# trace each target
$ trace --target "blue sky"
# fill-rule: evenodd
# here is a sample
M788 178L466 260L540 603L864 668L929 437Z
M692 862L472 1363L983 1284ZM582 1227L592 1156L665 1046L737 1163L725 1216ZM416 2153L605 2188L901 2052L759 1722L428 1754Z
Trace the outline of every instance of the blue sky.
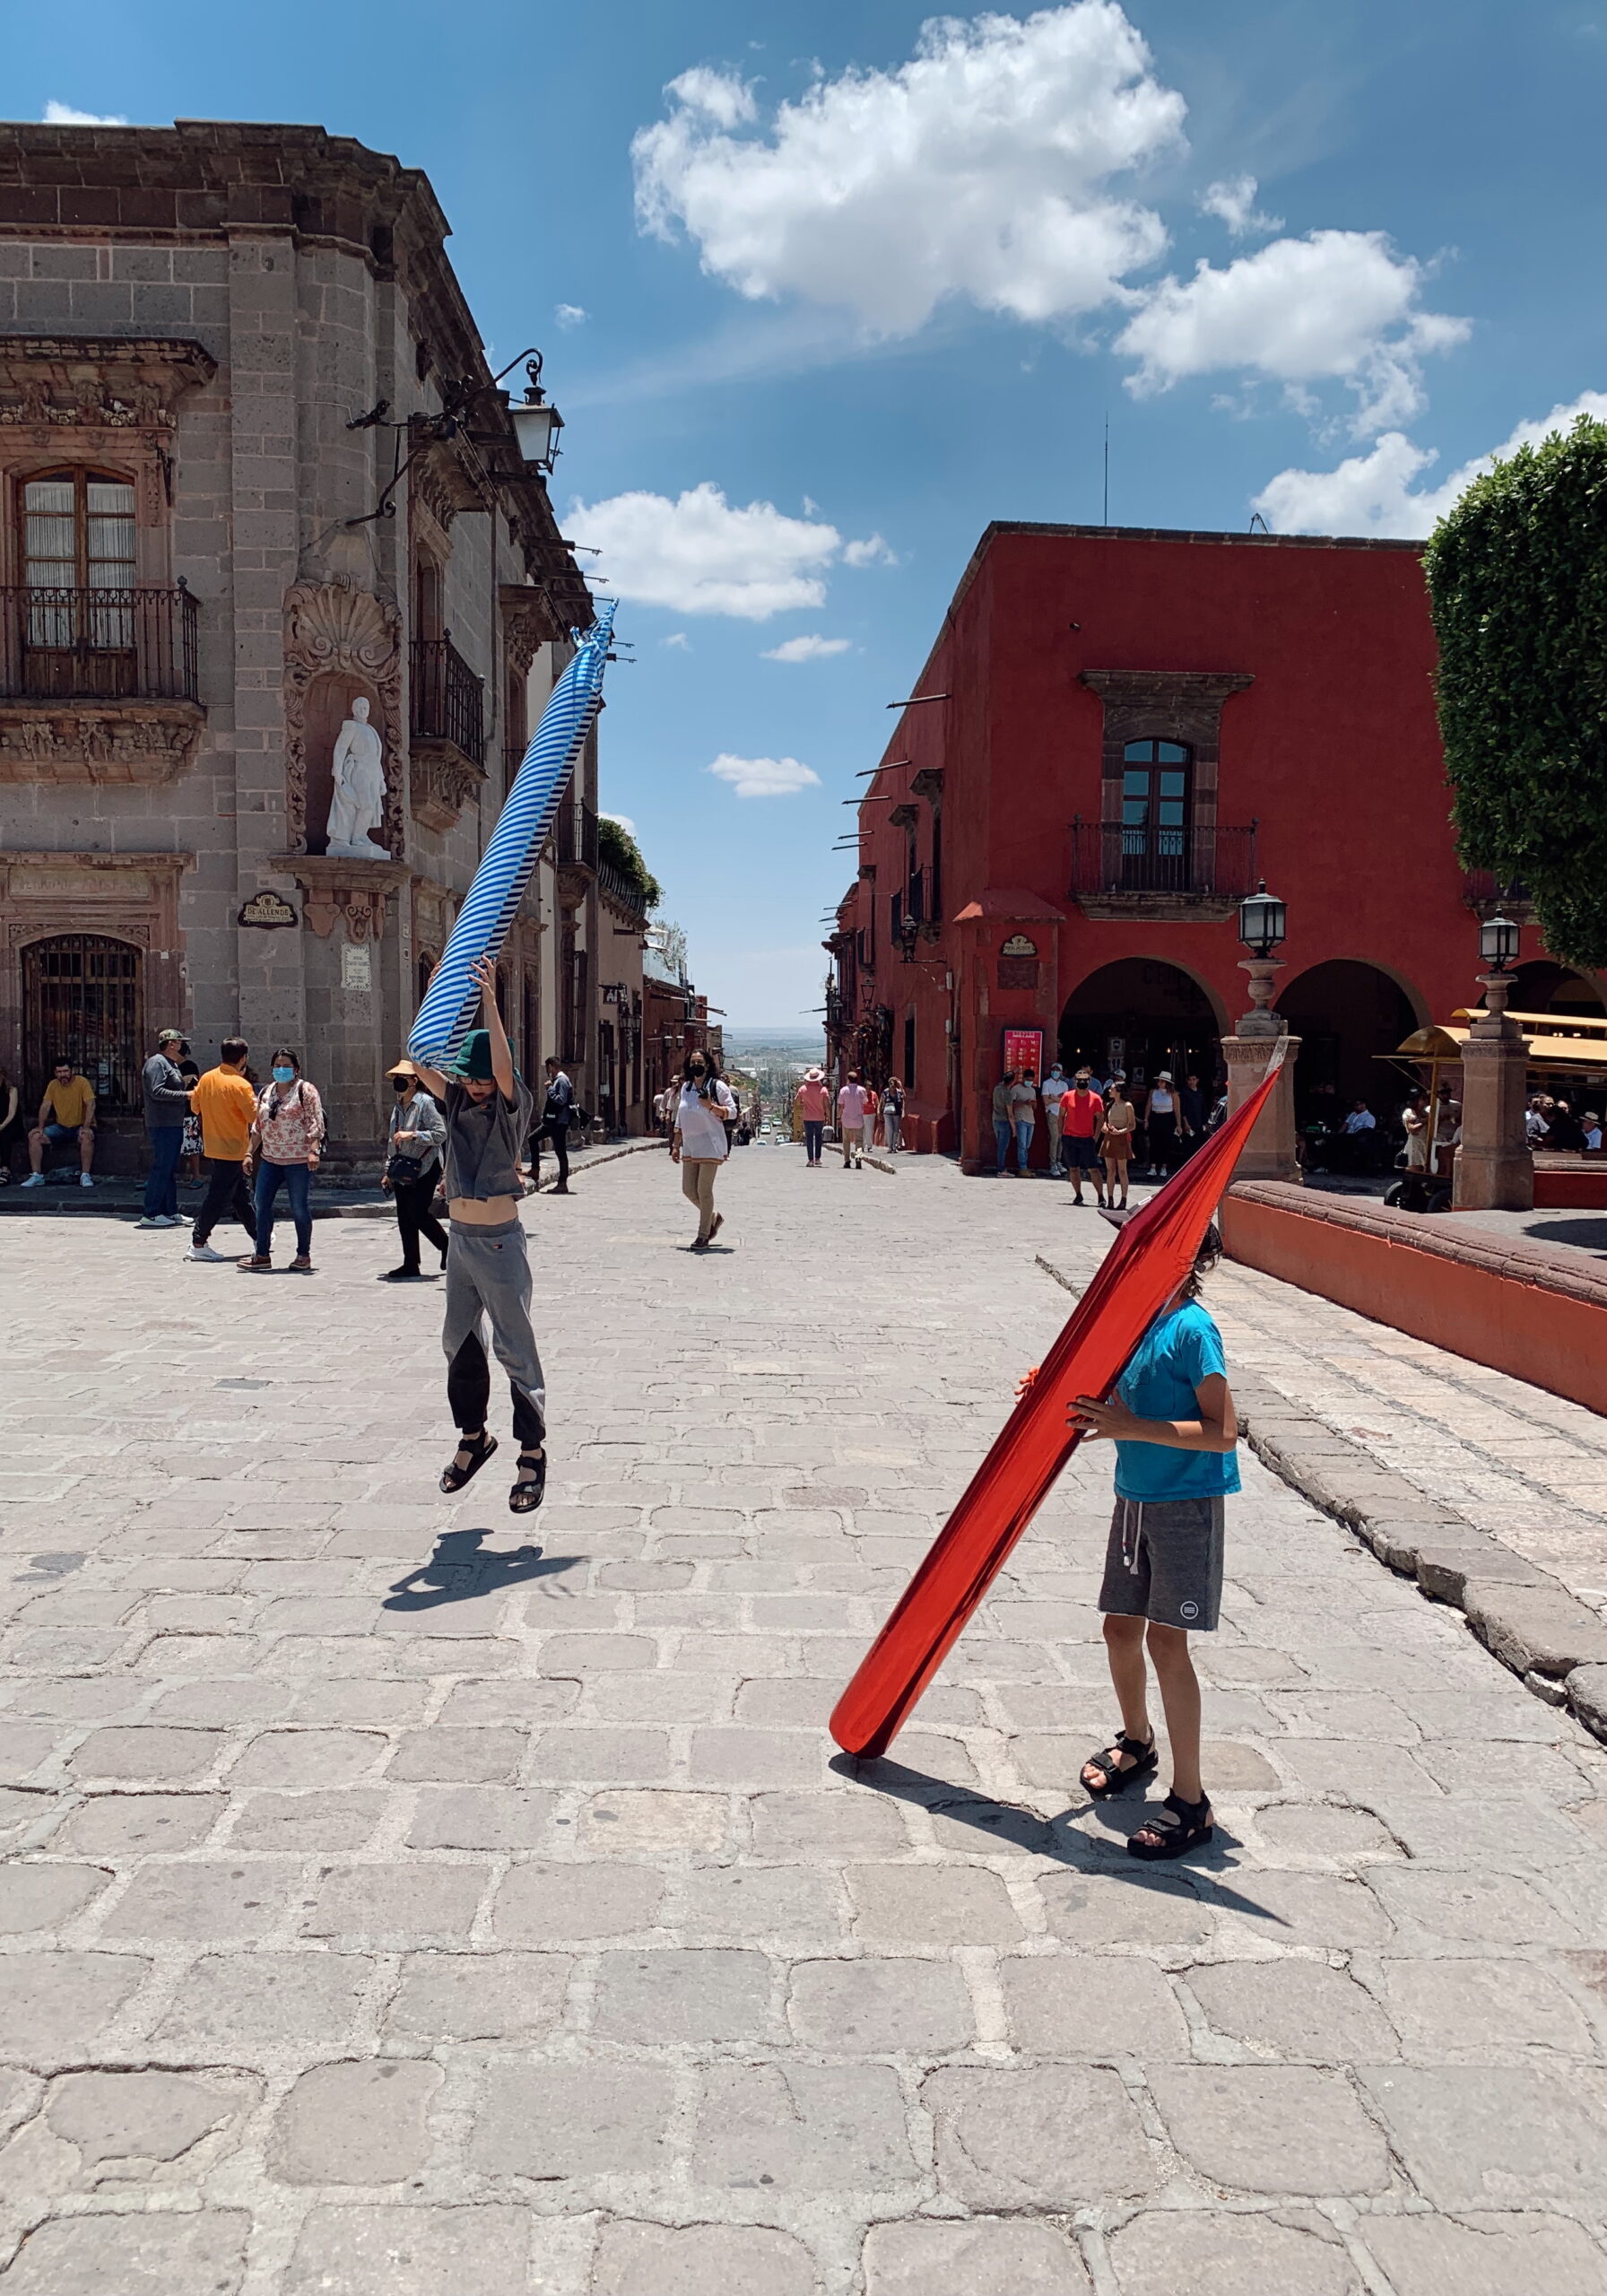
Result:
M455 228L450 249L493 355L539 341L568 430L553 491L567 533L604 545L638 665L613 672L604 729L604 805L630 818L689 938L695 976L738 1024L793 1024L821 999L820 918L847 879L833 844L857 770L873 761L977 537L990 517L1098 520L1103 425L1109 413L1113 522L1241 529L1257 505L1280 530L1422 533L1465 467L1562 406L1607 412L1602 120L1607 114L1607 0L1423 0L1392 9L1375 0L1132 0L925 22L918 4L629 0L607 8L392 4L78 5L67 41L41 10L4 0L0 111L39 119L50 103L145 124L197 116L316 121L426 170Z

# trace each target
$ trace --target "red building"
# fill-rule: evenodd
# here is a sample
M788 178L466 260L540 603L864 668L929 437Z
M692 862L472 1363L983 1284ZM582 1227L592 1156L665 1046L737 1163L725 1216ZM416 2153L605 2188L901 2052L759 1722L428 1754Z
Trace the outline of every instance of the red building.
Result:
M1477 911L1493 893L1457 864L1432 688L1436 649L1416 544L995 523L982 536L859 811L859 874L839 909L829 1022L839 1063L905 1080L911 1144L992 1162L991 1098L1010 1030L1041 1031L1043 1060L1124 1069L1136 1085L1165 1069L1217 1073L1217 1039L1248 1005L1235 912L1260 877L1289 904L1279 1007L1302 1041L1296 1096L1367 1097L1380 1110L1396 1095L1375 1055L1478 997ZM1598 987L1547 962L1531 929L1516 1008L1603 1011Z

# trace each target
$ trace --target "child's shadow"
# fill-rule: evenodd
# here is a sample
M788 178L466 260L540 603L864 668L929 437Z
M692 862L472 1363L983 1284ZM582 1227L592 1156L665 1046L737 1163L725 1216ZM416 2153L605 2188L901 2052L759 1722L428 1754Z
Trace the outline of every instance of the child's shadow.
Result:
M459 1529L442 1534L429 1561L395 1583L383 1608L393 1611L413 1612L493 1594L522 1582L575 1568L580 1557L544 1557L542 1548L529 1544L511 1552L482 1551L482 1542L491 1534L482 1529Z

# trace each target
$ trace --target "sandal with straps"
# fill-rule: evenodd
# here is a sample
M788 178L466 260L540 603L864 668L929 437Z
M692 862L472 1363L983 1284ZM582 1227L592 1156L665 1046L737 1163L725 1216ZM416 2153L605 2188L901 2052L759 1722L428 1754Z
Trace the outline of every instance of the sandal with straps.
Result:
M1190 1804L1172 1791L1160 1806L1152 1811L1127 1843L1128 1854L1141 1859L1153 1861L1176 1858L1212 1839L1213 1815L1208 1796Z
M1138 1741L1119 1733L1112 1743L1091 1754L1081 1766L1079 1775L1083 1790L1096 1799L1122 1790L1134 1780L1145 1777L1157 1767L1158 1752L1153 1732L1148 1741ZM1086 1774L1090 1768L1102 1772L1105 1783L1097 1786L1090 1782ZM1126 1767L1120 1766L1123 1754L1131 1758Z
M463 1436L458 1446L459 1451L469 1454L468 1465L460 1467L455 1458L441 1474L439 1487L444 1493L452 1494L463 1489L498 1448L497 1439L482 1430L477 1437Z
M509 1509L515 1515L534 1511L543 1501L546 1474L546 1457L543 1447L521 1448L518 1462L519 1470L533 1469L528 1480L516 1481L509 1492Z

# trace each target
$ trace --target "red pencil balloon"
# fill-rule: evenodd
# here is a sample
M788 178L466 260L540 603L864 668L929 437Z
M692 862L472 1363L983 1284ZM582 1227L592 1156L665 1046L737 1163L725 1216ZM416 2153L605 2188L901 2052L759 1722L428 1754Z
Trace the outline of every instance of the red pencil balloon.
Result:
M1283 1059L1283 1045L1275 1041L1265 1075L1255 1092L1122 1229L1058 1338L832 1712L829 1727L838 1746L856 1756L880 1756L904 1724L1081 1438L1067 1425L1068 1406L1080 1395L1108 1396L1149 1327L1188 1275L1232 1169L1273 1086Z

